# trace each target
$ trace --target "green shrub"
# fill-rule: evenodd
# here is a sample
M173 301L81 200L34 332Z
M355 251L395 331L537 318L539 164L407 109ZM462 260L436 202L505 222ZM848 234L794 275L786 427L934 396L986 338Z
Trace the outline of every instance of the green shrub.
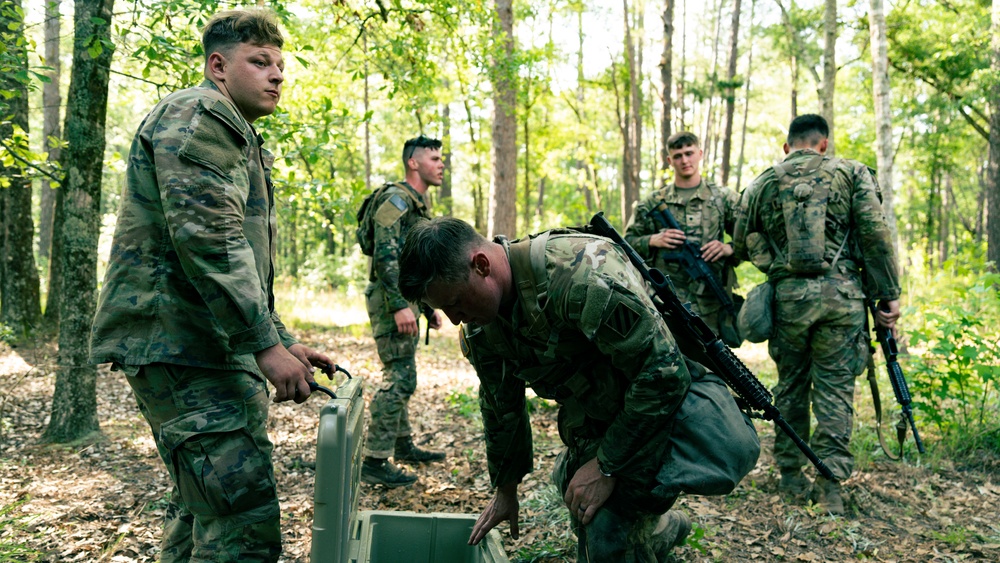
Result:
M997 292L1000 276L993 274L976 274L959 272L927 297L921 296L921 308L905 316L912 356L907 360L907 372L910 377L915 408L920 414L921 421L934 425L949 455L968 455L984 449L1000 456L1000 444L997 439L1000 428L1000 396L996 387L1000 368L1000 297Z

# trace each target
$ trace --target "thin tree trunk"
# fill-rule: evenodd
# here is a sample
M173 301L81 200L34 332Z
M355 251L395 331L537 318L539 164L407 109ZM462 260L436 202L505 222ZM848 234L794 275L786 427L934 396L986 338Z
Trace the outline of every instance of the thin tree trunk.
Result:
M873 88L876 134L876 151L878 180L883 198L883 208L892 237L894 247L898 253L898 239L897 224L894 208L894 187L893 178L894 148L892 136L891 99L891 85L888 73L887 34L883 0L869 0L869 21L873 66Z
M625 55L629 89L625 96L626 102L625 106L623 140L623 189L621 199L621 215L623 222L627 220L632 204L639 198L639 176L641 169L641 94L640 85L641 77L637 68L637 50L633 41L632 32L631 12L627 0L623 0L623 14L625 37Z
M582 125L587 122L584 105L585 98L584 79L584 40L583 19L584 7L581 2L574 8L577 12L578 33L577 70L577 90L576 94L578 123ZM581 155L590 153L587 149L588 143L584 140L577 140L575 167L577 171L577 187L583 194L588 215L594 208L594 199L590 186L588 165Z
M660 63L660 73L662 85L663 107L663 113L661 119L661 133L660 170L664 172L670 168L667 141L672 134L671 124L672 112L672 100L673 92L672 69L674 18L674 0L665 0L664 12L662 16L664 37L663 42L663 50ZM665 174L662 174L662 178L653 188L658 188L660 184L665 181Z
M530 165L530 132L529 121L530 107L526 102L523 126L525 155L524 153L524 188L523 197L522 228L523 232L527 233L529 229L531 212ZM526 88L526 98L530 96L530 74L528 78L529 83Z
M824 23L823 83L819 98L821 115L826 119L829 127L829 139L826 155L835 156L834 127L835 112L834 103L836 76L837 71L835 57L836 42L838 33L837 10L837 0L825 0Z
M0 165L0 177L6 178L10 183L2 192L2 242L0 246L0 284L2 299L0 303L0 321L12 330L16 339L23 340L37 329L41 317L38 274L35 264L33 245L34 230L31 209L31 182L20 167ZM9 117L0 124L0 137L7 144L18 149L27 148L28 122L28 87L24 79L14 78L11 72L1 83L2 89L16 93L8 102ZM4 9L0 15L0 23L6 31L14 33L14 40L7 44L8 55L17 60L20 74L27 76L27 40L25 36L20 0L13 0L15 11Z
M989 136L989 151L987 181L988 199L987 240L988 248L987 255L989 261L993 263L994 272L1000 265L1000 81L995 81L992 88L992 94L990 98L991 114ZM1000 0L993 0L992 5L991 47L992 51L992 69L995 76L1000 76Z
M440 199L441 203L444 207L444 214L449 216L453 215L452 171L451 125L450 116L450 104L444 103L442 106L441 118L442 116L442 133L441 138L443 146L442 153L442 157L445 167L445 172L440 189ZM445 80L445 87L447 90L448 84Z
M742 123L740 151L739 154L736 175L736 184L735 189L736 193L740 193L741 189L742 170L744 162L744 153L747 135L747 130L748 114L750 98L750 85L752 72L753 48L753 31L756 0L752 0L749 29L750 40L748 50L748 59L746 77L744 88L744 109Z
M718 81L718 62L721 27L723 0L718 0L715 9L715 29L713 45L713 60L711 73L708 78L708 104L706 114L705 130L702 136L702 146L704 150L704 158L702 164L702 170L703 174L707 173L710 177L714 175L714 168L715 159L712 153L713 142L715 98Z
M61 102L60 83L60 74L61 64L59 55L60 31L61 22L60 7L61 0L46 0L44 33L45 41L45 64L53 70L45 72L50 81L43 85L43 146L48 152L47 160L51 163L59 163L60 145L50 146L49 138L61 138L60 115ZM50 181L47 177L43 177L40 184L40 203L38 256L49 261L52 241L53 221L56 197Z
M61 187L63 203L62 253L55 258L63 262L63 275L58 361L60 368L57 375L50 420L43 439L52 442L68 442L99 430L96 408L96 367L89 364L88 355L90 328L96 306L96 279L97 247L100 231L100 206L109 74L113 51L110 30L114 0L90 0L75 3L74 59L68 96L65 129L68 144L62 163L66 178ZM96 42L101 45L99 54L92 58L88 51Z
M741 0L734 0L731 28L729 58L727 73L727 83L725 92L726 98L726 117L723 141L720 174L720 181L723 186L728 184L732 146L732 138L734 126L736 81L736 74L738 55L738 44L741 10Z
M791 19L790 11L794 9L794 0L790 0L788 9L786 10L779 0L775 0L781 12L782 20L786 33L786 38L788 42L788 53L789 59L791 87L790 96L791 116L790 121L797 117L797 88L799 76L798 39L798 34L793 25Z
M366 193L371 193L371 175L372 169L370 143L370 119L365 119L364 124L364 141L365 163L365 179ZM364 111L364 115L367 116L370 108L369 91L369 80L368 57L366 32L362 30L362 52L364 59L364 88L363 93Z
M493 0L498 17L493 32L495 41L499 44L492 67L494 95L493 146L493 174L489 204L488 237L503 234L512 238L516 236L516 109L516 74L512 64L514 47L512 0Z
M678 131L686 131L686 110L687 110L685 98L686 74L686 62L687 46L686 39L687 19L686 0L682 0L682 8L683 14L682 18L681 65L678 81L678 90L676 98L679 105L679 124Z

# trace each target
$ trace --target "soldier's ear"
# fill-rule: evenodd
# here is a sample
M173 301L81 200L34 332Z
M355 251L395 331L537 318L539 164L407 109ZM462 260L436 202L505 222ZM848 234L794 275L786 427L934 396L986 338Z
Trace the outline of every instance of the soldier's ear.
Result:
M484 278L490 275L491 267L489 259L483 252L476 252L472 258L472 267L476 274Z

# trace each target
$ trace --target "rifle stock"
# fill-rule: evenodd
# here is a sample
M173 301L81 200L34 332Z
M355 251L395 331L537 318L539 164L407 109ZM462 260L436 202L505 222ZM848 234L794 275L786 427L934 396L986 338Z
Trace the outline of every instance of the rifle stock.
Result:
M736 316L734 303L720 281L702 257L700 247L686 240L675 252L663 251L666 260L679 262L691 278L706 284L729 314ZM661 203L648 213L661 228L683 230L670 211L665 203Z
M750 409L761 412L762 418L773 421L795 444L826 479L836 480L831 471L794 430L772 403L772 395L756 377L700 317L683 305L671 288L666 276L660 270L647 268L642 258L621 236L607 220L601 212L593 217L590 224L594 233L612 240L625 252L630 261L653 288L662 305L661 313L685 354L711 367Z
M911 406L912 398L905 378L897 358L898 354L898 347L891 329L879 326L876 319L877 305L872 301L869 306L876 336L884 356L889 379L897 401L901 407L901 419L897 427L898 436L901 448L905 437L906 427L909 426L912 431L917 448L921 454L925 453L925 449L916 426Z

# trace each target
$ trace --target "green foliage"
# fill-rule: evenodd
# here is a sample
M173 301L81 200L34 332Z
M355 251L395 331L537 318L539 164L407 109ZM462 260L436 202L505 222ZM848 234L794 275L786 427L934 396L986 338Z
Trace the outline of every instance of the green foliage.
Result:
M550 484L527 497L521 504L522 521L521 526L522 531L535 526L551 531L541 539L519 549L512 558L512 562L525 563L563 561L569 561L576 552L576 540L571 530L569 515L561 494L554 484Z
M23 498L10 504L0 506L0 531L4 532L0 536L0 563L11 562L16 562L20 563L37 560L41 553L34 549L24 544L23 540L11 539L12 532L25 533L31 517L19 512L20 508L29 498Z
M446 400L451 410L463 417L472 419L480 416L480 410L478 398L478 391L471 386L464 389L454 389L449 391Z
M1000 276L993 274L958 273L946 281L939 278L937 291L928 296L921 296L919 309L907 308L906 315L913 355L906 364L912 379L911 389L920 420L934 424L946 447L955 455L971 455L981 448L1000 456L1000 393L997 388L1000 371L1000 328L997 323L1000 313L1000 298L997 293Z

